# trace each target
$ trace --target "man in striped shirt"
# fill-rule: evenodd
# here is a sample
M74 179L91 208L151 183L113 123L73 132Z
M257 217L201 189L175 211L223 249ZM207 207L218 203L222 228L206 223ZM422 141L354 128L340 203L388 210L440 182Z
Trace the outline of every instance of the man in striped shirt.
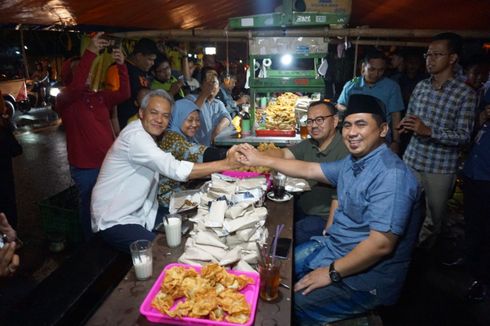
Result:
M410 99L406 116L399 125L400 133L412 133L412 137L403 158L407 165L414 169L417 177L424 188L427 208L425 221L420 234L419 243L425 247L431 247L435 243L443 225L448 200L452 193L456 176L458 156L461 146L469 142L475 114L476 96L473 90L463 82L456 79L454 75L454 66L458 61L462 43L460 36L453 33L444 33L434 36L425 54L427 70L431 76L417 84Z

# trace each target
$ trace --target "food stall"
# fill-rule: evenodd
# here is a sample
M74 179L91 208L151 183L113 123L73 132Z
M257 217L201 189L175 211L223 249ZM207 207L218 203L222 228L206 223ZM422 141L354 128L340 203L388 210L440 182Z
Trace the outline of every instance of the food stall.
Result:
M216 145L232 145L237 143L246 142L254 144L268 142L283 146L301 141L301 137L297 134L298 126L298 121L305 113L310 102L322 98L325 90L324 82L318 70L323 61L328 49L328 44L323 37L256 37L249 40L249 61L250 65L248 83L250 88L251 102L250 112L252 123L252 135L243 138L239 133L234 135L218 136L216 140Z

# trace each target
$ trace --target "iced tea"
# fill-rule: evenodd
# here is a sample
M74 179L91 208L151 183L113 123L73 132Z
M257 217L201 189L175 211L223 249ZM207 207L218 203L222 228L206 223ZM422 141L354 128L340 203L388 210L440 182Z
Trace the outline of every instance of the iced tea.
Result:
M276 299L279 295L280 273L280 260L276 259L273 261L269 259L267 262L259 264L259 271L261 283L260 284L260 296L262 300L268 301L272 301Z
M307 139L308 137L308 130L306 125L301 125L300 128L300 135L301 139Z

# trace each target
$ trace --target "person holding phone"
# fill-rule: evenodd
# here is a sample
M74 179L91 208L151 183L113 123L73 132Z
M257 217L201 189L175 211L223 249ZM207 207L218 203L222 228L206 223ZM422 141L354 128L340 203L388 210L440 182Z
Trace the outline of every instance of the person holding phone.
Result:
M214 68L208 67L204 67L201 71L201 87L198 95L189 95L186 97L195 103L200 110L200 115L201 127L195 137L198 143L206 146L210 146L214 143L214 139L227 128L231 127L231 116L221 101L215 98L219 91L218 73Z
M294 307L295 325L315 325L329 323L365 312L379 305L386 305L395 303L399 295L407 273L413 247L417 237L420 224L419 198L420 190L415 176L399 157L389 149L385 143L388 127L383 109L374 96L354 94L349 97L342 132L343 140L350 154L340 161L319 163L270 157L262 154L248 144L242 145L238 149L242 154L241 163L251 166L268 166L290 176L317 180L337 187L339 205L325 236L316 236L295 248L295 264Z
M127 69L124 63L124 56L119 48L114 48L112 54L118 68L120 79L120 87L117 91L105 90L94 92L89 87L91 79L90 72L91 66L100 50L108 46L108 40L103 38L103 33L97 33L92 38L81 58L72 58L64 63L62 69L62 78L64 87L58 96L56 108L62 119L66 132L67 153L71 176L78 188L80 199L80 219L85 240L91 239L90 197L105 156L108 150L114 141L114 135L110 120L110 115L114 106L124 101L130 97L130 89Z

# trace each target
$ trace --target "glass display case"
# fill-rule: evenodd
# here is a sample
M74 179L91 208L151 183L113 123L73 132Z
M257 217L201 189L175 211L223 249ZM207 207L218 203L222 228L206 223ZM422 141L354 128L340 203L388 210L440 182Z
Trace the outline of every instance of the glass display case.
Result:
M296 119L301 112L301 107L297 107L297 103L306 103L303 108L306 109L308 101L319 99L324 95L325 85L322 76L318 75L318 70L327 52L328 44L321 38L273 37L269 38L255 38L250 41L250 76L249 80L251 100L251 116L256 136L295 136L296 128Z

